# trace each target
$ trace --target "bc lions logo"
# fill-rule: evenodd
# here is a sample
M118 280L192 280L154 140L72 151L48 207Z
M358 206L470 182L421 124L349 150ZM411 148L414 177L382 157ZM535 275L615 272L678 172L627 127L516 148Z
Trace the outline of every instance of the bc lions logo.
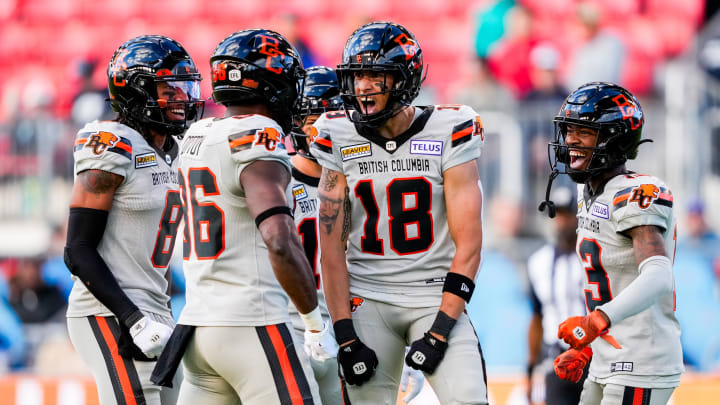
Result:
M277 144L281 141L281 137L277 130L273 128L266 128L257 134L256 138L255 145L264 146L269 151L274 151Z
M92 148L93 152L97 155L99 155L106 151L109 148L115 146L119 139L117 136L109 132L99 131L99 132L90 136L84 147Z
M479 116L476 116L474 121L473 124L473 136L475 136L479 135L482 141L484 141L484 128L481 120Z
M353 313L364 303L364 299L363 299L359 297L352 297L350 301L350 305L351 313Z
M310 129L308 137L309 137L309 142L307 143L312 143L318 135L318 130L313 126L311 126Z
M644 120L639 120L634 117L637 111L635 105L630 102L625 95L621 94L612 99L618 106L621 111L624 120L629 120L632 129L634 130L639 128L642 124Z
M658 198L659 192L660 191L658 187L652 184L642 184L632 190L630 198L628 203L636 202L641 209L647 209L654 200Z

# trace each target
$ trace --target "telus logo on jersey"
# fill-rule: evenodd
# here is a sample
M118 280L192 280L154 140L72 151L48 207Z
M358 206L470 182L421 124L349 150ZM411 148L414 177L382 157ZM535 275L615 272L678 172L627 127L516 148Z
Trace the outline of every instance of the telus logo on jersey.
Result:
M605 219L609 219L609 210L608 205L596 202L592 206L591 211L592 215L601 218Z
M413 154L430 155L434 155L438 156L442 155L443 147L443 141L419 140L411 140L410 147L410 153Z
M363 157L371 156L372 152L370 142L367 143L359 144L345 147L341 148L342 161L346 161Z

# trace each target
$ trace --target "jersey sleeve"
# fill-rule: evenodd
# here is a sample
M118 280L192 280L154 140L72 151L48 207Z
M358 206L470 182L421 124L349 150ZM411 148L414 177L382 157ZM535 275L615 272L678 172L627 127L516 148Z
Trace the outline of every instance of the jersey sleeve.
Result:
M670 190L659 180L648 176L642 176L634 179L614 194L613 202L612 218L616 232L623 232L638 226L649 225L657 226L667 231L671 225L672 219L673 196Z
M313 125L317 131L318 134L312 142L310 149L312 156L316 158L319 164L327 169L343 173L342 165L338 162L342 161L339 151L333 147L330 131L330 126L324 113Z
M236 165L238 178L244 169L256 160L264 160L277 161L290 170L290 161L283 140L284 135L281 128L273 121L268 119L255 119L250 122L243 123L237 131L233 131L227 138L231 159Z
M78 132L74 145L73 155L75 162L75 175L86 170L100 170L116 174L126 178L131 167L133 153L132 148L132 143L129 136L124 136L114 128L111 130L105 130L101 127L85 127Z
M484 141L484 129L479 115L471 108L467 106L458 106L456 111L452 111L450 122L447 126L449 131L448 138L445 144L445 153L443 153L442 170L443 172L455 166L462 164L480 157L482 148ZM437 109L444 109L440 105Z

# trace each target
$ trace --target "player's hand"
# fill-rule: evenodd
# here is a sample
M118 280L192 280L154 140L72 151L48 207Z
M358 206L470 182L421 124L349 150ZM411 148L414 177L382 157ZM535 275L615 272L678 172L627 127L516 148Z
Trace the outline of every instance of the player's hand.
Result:
M312 332L308 330L305 330L304 335L304 349L306 354L317 361L322 362L337 356L338 350L339 348L333 336L329 332L330 324L324 321L323 330L319 332Z
M584 368L592 356L592 351L588 346L581 350L571 348L558 356L554 361L554 369L557 376L562 379L576 383L581 379Z
M412 343L405 359L407 365L415 369L421 370L429 374L433 374L443 357L448 346L448 343L442 341L432 335L427 331L423 338L419 339Z
M580 349L588 345L599 336L618 349L622 348L613 337L608 334L608 323L604 317L598 310L594 310L589 315L582 317L570 317L559 325L558 334L558 338L563 340L573 348Z
M413 369L406 364L404 364L401 376L400 390L407 393L402 399L405 404L409 403L413 399L419 394L423 387L425 378L422 371ZM409 390L407 389L409 384Z
M348 384L360 386L369 380L373 376L378 363L378 359L374 351L368 347L358 339L350 343L339 348L337 357L339 366L338 369L340 375Z
M166 325L143 316L143 317L131 326L129 331L135 345L149 358L154 358L160 355L172 332L172 328Z

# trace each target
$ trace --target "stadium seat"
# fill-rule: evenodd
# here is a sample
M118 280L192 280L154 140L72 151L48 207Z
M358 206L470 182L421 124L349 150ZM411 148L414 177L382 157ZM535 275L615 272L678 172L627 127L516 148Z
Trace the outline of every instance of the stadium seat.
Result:
M26 21L30 23L36 23L40 22L45 23L53 21L56 22L62 22L75 16L78 11L79 0L25 0L18 3L19 9L19 15Z

